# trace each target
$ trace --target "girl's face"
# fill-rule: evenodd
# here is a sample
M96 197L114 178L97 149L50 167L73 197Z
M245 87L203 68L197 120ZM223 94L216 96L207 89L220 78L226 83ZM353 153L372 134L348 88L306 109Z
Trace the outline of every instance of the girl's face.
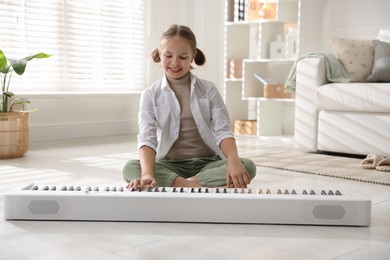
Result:
M178 36L174 36L166 42L164 46L159 51L162 66L168 79L178 79L182 78L187 75L190 70L192 61L194 60L194 54L190 45L187 40L182 38Z

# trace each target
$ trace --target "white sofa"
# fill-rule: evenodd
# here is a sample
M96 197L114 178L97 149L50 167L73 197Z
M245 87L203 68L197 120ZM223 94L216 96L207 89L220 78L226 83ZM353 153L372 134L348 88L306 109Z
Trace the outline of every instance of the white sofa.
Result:
M322 151L362 155L375 154L386 156L390 156L390 83L374 83L370 82L358 83L329 83L327 80L324 61L319 58L309 58L298 61L296 69L296 97L295 120L295 137L297 149L311 152Z

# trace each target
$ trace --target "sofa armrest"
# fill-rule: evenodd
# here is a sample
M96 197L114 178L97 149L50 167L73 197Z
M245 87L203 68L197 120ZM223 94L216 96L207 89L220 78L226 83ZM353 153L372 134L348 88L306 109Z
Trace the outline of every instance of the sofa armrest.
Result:
M320 58L305 58L298 61L296 69L296 95L295 118L295 128L294 133L297 150L298 149L306 151L317 151L318 116L318 111L316 105L316 89L322 85L326 84L328 81L326 75L325 62Z

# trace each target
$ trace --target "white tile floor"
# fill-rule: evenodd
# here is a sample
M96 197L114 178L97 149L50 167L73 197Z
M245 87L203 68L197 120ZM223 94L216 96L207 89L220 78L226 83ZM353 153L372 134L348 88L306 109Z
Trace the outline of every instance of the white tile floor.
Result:
M3 197L0 198L0 259L59 259L230 259L367 259L390 259L390 187L379 185L283 171L258 167L258 174L250 186L257 188L261 187L278 188L333 188L346 189L353 187L362 190L372 198L372 225L368 227L302 226L286 225L263 225L156 223L50 221L4 221L3 216ZM42 143L33 143L25 157L11 160L0 160L0 193L15 187L33 182L41 184L116 185L123 185L120 172L121 166L127 158L137 156L135 136L116 136L110 137ZM271 149L277 150L294 149L293 140L289 138L270 138L250 136L238 136L238 143L241 157L247 157Z

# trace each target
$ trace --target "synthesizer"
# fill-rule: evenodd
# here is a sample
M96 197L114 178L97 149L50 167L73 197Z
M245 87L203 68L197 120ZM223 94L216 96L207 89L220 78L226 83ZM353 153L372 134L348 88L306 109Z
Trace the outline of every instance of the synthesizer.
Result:
M11 190L4 194L4 219L9 220L50 220L93 221L124 221L147 222L188 222L221 223L274 224L369 226L371 221L371 200L365 196L355 191L303 189L268 189L240 188L185 188L163 187L140 189L128 189L124 187L112 186L63 186L30 184L22 188Z

